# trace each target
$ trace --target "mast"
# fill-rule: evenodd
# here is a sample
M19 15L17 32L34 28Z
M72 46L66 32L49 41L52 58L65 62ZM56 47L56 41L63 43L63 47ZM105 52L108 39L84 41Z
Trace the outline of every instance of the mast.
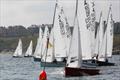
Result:
M52 28L53 28L55 20L56 10L58 0L56 0L56 2L54 12L53 20L52 24Z
M77 17L78 7L78 0L76 0L76 8L75 15L75 19ZM75 21L75 20L74 19L74 21Z

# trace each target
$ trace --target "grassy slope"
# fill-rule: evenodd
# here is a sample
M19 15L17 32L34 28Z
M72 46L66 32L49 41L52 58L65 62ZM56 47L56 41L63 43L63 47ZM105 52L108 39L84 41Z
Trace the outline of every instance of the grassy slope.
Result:
M5 50L14 51L18 43L18 39L20 38L12 37L14 38L0 38L0 50ZM21 37L23 44L23 51L27 51L26 50L29 44L30 40L34 41L33 42L33 46L35 50L37 39L38 36L36 35L34 36ZM115 34L114 37L114 41L113 39L114 43L113 41L114 47L115 49L120 50L120 34Z
M120 34L115 34L114 37L113 41L114 47L115 49L119 49L120 51Z
M0 38L0 49L1 51L4 50L14 51L16 47L18 44L18 42L19 38L17 37L13 37L11 38ZM26 50L29 45L31 39L33 42L33 47L35 48L36 47L37 37L38 36L28 36L26 37L21 37L23 45L23 51L27 51Z

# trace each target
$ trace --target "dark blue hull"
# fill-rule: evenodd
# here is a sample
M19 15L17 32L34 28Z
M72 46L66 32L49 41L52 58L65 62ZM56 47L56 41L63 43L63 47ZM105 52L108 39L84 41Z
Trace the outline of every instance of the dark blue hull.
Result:
M101 61L97 61L95 62L99 65L97 66L114 66L115 64L116 63L105 62Z
M44 63L46 62L41 62L40 66L41 64L41 67L45 67L43 66L48 67L65 67L66 63L64 62L48 62Z
M36 62L40 62L41 60L41 58L37 58L33 57L34 61Z

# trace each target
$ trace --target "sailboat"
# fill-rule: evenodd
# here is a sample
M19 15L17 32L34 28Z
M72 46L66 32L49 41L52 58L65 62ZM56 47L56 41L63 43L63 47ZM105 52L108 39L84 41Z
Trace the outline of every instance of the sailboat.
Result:
M28 48L27 49L26 53L25 53L24 57L32 57L32 55L33 47L32 49L33 45L32 40L31 40Z
M49 38L49 31L48 26L45 26L45 30L43 35L42 44L42 49L41 56L41 60L46 56L44 56L46 53L46 48L47 42L47 38Z
M113 63L108 62L108 58L111 57L112 57L112 53L113 39L113 21L112 16L111 7L110 5L108 16L107 22L107 26L105 32L103 36L102 45L99 47L97 48L100 48L99 51L97 58L97 64L100 66L112 66L115 64Z
M80 31L82 29L80 25L79 27L78 15L77 17L78 4L78 0L76 2L76 11L74 25L73 35L71 40L70 51L69 49L69 54L66 67L65 68L65 75L66 77L71 76L77 76L90 75L94 75L99 74L99 69L87 68L82 67L82 56L83 52L82 54L82 48L81 41L82 39ZM85 5L80 4L83 6ZM84 17L83 15L82 17Z
M47 42L48 44L47 43L48 47L49 48L45 49L46 51L43 56L41 63L42 68L43 66L52 67L60 67L65 66L66 62L66 59L68 55L67 52L68 54L67 50L68 52L70 40L71 34L70 30L69 25L65 16L63 9L63 7L61 7L60 2L59 4L57 0L56 2L55 9L53 20L53 26L50 33L49 39L48 43L46 40L46 44Z
M96 63L92 63L92 60L95 55L95 22L96 18L94 6L95 6L94 2L91 0L84 0L84 8L81 7L81 5L79 5L80 9L78 10L84 11L84 14L81 12L85 18L82 18L82 16L78 14L78 16L80 20L79 22L81 22L78 24L81 24L82 21L84 23L81 28L82 28L81 32L82 36L81 34L82 39L81 42L82 40L81 46L82 44L82 51L83 55L82 53L83 57L82 56L83 60L83 64L87 65L94 66L94 67L98 65ZM84 27L85 26L87 27Z
M48 67L60 67L65 66L65 63L61 62L57 62L55 58L54 47L54 38L53 33L54 35L53 29L52 29L50 34L48 38L46 35L47 42L46 40L46 45L48 45L44 47L46 47L44 52L43 55L42 59L41 60L41 67L45 67L43 66Z
M22 42L20 38L18 44L18 45L13 55L13 57L22 57Z
M41 61L41 57L42 55L41 56L42 50L42 44L43 32L41 26L39 29L39 36L37 40L37 44L33 57L35 62L36 61Z
M54 25L53 23L53 29L54 35L53 33L54 39L54 48L55 58L57 62L65 62L67 57L67 46L66 46L64 34L65 34L64 26L62 25L64 25L62 20L61 17L61 11L60 2L59 4L57 0L56 2L55 8L55 12L53 21Z

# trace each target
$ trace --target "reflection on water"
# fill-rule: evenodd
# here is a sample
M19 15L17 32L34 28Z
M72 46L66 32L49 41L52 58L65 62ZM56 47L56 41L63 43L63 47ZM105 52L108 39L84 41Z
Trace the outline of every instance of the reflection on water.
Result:
M34 63L33 58L12 58L12 55L10 54L0 54L0 80L38 80L38 78L39 74L42 69L39 62L35 62ZM64 76L64 72L63 74L64 69L63 67L59 68L46 68L48 79L49 80L120 80L120 55L115 55L109 60L112 62L116 63L116 66L101 67L97 67L101 69L101 75L91 76L77 77L73 77L65 78Z

